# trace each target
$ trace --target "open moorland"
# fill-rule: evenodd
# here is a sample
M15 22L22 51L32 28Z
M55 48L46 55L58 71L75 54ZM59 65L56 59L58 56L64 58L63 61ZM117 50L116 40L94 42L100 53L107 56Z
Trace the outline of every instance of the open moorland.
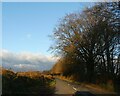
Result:
M35 95L45 95L45 94L47 95L48 94L52 96L52 95L54 92L54 87L55 83L54 79L50 76L46 76L41 73L37 71L33 72L18 72L16 73L10 70L2 69L2 74L1 72L2 78L2 95L11 95L9 94L15 95L13 94L20 95L30 95L28 94L32 95L30 94Z

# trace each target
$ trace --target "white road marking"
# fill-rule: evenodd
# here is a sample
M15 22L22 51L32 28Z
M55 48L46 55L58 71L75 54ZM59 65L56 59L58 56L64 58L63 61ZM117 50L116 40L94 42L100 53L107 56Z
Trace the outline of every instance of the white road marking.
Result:
M74 87L72 88L76 91L78 90Z

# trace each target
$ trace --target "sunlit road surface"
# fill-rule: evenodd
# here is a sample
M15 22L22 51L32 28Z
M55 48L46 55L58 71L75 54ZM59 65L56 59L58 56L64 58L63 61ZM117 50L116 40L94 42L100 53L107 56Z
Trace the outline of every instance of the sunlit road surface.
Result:
M58 79L56 79L56 90L55 94L61 94L61 96L63 95L67 95L68 93L68 96L72 96L72 94L76 93L74 92L81 90L79 91L84 91L88 92L89 90L86 88L80 87L79 85L70 83L69 82Z
M58 79L56 79L56 93L54 94L72 94L77 90L73 89L74 88L70 85L68 85L70 84L65 81Z
M94 94L93 96L115 96L119 96L117 95L112 93L108 93L100 91L98 91L91 89L85 87L77 84L66 82L68 81L64 81L56 78L56 90L55 94L58 94L55 96L59 95L57 96L71 96L77 91L86 92L87 93L88 92ZM87 95L79 95L82 96L89 96L89 95L85 94ZM90 96L91 96L93 95L90 95Z

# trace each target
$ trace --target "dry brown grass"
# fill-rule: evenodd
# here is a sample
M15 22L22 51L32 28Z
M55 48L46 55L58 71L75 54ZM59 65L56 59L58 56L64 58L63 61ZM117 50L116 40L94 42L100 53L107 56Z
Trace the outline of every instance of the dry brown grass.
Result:
M55 91L54 84L54 80L49 77L48 79L48 77L43 75L42 73L34 71L35 72L18 72L16 73L10 70L2 69L2 88L3 86L2 91L2 93L5 94L11 94L9 95L16 94L22 94L20 95L25 94L51 94L51 96L52 96L53 93L54 95L54 89ZM52 87L51 85L52 82Z
M42 75L40 72L32 71L34 72L30 71L28 72L17 72L17 76L24 76L32 78L39 77L43 76Z

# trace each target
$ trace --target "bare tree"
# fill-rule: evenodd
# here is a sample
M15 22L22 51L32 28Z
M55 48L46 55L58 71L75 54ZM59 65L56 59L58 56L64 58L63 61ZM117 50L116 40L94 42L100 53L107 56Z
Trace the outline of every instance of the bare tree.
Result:
M84 74L85 78L83 79L89 82L95 82L95 81L100 74L101 78L105 77L103 81L107 81L108 79L112 79L116 78L116 72L118 72L115 66L117 66L114 61L115 58L118 57L118 52L120 52L119 47L120 47L119 43L120 39L119 28L120 25L119 20L120 11L118 5L120 4L117 2L112 2L110 3L99 3L96 5L83 11L82 13L74 13L66 15L60 22L58 26L55 28L53 37L56 41L55 42L55 46L52 46L52 48L57 54L61 54L64 59L63 65L65 65L62 67L66 67L66 70L69 69L69 71L65 71L67 75L78 74L78 76Z

